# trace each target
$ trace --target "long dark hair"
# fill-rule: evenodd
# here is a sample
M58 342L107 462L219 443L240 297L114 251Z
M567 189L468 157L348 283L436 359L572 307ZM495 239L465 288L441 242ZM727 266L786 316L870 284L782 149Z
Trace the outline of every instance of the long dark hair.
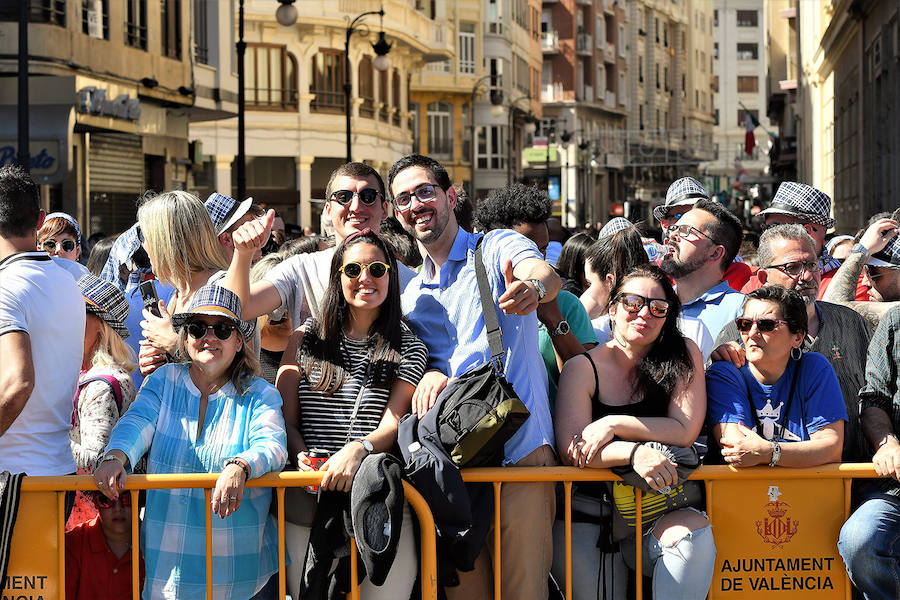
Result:
M297 357L298 363L312 390L332 394L343 385L348 376L350 366L345 364L341 344L344 328L349 317L349 308L342 289L340 268L343 264L343 256L348 248L359 243L368 243L379 249L385 257L390 266L388 273L389 284L387 296L370 328L370 357L373 367L368 385L376 387L390 387L399 364L402 335L402 314L400 304L400 288L396 259L388 246L376 233L367 229L362 232L350 235L335 251L331 264L331 278L322 303L320 317L306 333Z
M643 278L650 279L662 287L665 298L669 303L669 308L661 330L646 356L638 363L631 377L635 397L641 399L661 394L670 401L677 383L682 380L689 384L693 375L693 364L688 351L686 340L678 328L677 320L681 312L681 303L666 274L656 266L650 264L637 267L616 282L610 297L610 308L615 303L625 284L632 279Z
M557 270L569 278L578 283L579 287L584 287L584 282L585 278L584 271L588 251L595 242L594 238L585 233L578 233L568 239L563 245L558 258L556 266Z
M603 280L608 274L612 274L614 279L614 286L618 286L620 281L635 268L650 262L638 230L634 227L629 227L612 235L604 237L594 242L587 252L586 261L594 273Z

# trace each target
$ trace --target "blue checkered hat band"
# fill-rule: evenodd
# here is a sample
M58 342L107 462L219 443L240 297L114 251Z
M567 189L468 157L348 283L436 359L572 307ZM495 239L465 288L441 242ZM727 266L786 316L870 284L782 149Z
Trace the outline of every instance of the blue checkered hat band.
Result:
M77 283L82 294L87 310L107 322L124 340L130 335L125 323L129 312L129 304L121 290L114 284L91 274L86 274L79 279Z

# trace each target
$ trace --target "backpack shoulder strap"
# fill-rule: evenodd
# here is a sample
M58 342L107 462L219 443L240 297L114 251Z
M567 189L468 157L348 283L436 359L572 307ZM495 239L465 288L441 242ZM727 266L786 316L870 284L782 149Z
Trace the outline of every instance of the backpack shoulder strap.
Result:
M80 390L88 384L97 381L105 381L112 389L119 413L121 414L123 402L121 386L118 380L113 375L97 375L80 382L78 388L79 393L76 395L76 399L80 394Z

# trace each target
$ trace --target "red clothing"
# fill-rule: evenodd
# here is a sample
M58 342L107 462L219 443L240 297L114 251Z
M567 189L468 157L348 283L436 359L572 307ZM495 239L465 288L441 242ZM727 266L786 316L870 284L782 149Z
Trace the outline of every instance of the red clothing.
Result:
M741 291L742 287L746 284L753 274L750 266L743 262L734 261L725 272L722 278L728 282L729 286L737 291Z
M130 550L119 560L110 549L100 526L99 517L79 525L65 534L66 556L66 600L90 600L102 598L106 600L130 600L132 596L132 554ZM141 559L139 567L141 586L144 580L144 565Z

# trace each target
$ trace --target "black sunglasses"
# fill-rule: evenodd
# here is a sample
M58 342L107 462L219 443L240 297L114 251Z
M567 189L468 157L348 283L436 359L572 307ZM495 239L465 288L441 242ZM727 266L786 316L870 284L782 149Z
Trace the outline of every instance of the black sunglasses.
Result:
M59 242L53 239L48 239L41 243L41 248L48 253L52 253L56 251L58 244L64 252L70 252L74 250L76 246L76 241L65 239Z
M347 205L353 200L354 196L358 197L361 203L367 206L373 205L382 194L379 190L372 188L366 188L357 192L349 190L337 190L332 193L330 199L337 202L342 205Z
M132 504L131 493L121 493L117 499L111 499L99 492L93 492L92 499L96 507L102 509L108 509L113 507L120 500L124 508L130 507Z
M375 279L379 279L385 276L388 272L390 265L380 261L374 261L366 264L355 262L348 262L338 270L351 279L355 279L361 276L363 268L367 269L371 277Z
M755 323L759 332L764 333L770 333L774 331L780 323L787 325L787 321L779 319L764 318L762 319L753 319L741 317L735 319L735 324L738 330L743 333L749 332Z
M625 311L634 314L640 312L646 304L651 315L658 318L662 318L667 315L669 308L669 301L665 299L653 298L647 298L638 294L626 293L620 293L616 299L617 302L621 304Z
M419 199L420 202L425 202L434 200L437 194L436 191L438 186L431 184L422 184L417 187L411 192L402 193L395 196L394 201L399 209L405 209L410 205L412 197L414 196Z
M214 324L209 324L199 321L192 321L187 324L187 328L189 335L193 338L198 340L203 338L210 329L216 337L220 340L226 340L230 338L232 334L237 328L235 324L225 321L221 321Z

